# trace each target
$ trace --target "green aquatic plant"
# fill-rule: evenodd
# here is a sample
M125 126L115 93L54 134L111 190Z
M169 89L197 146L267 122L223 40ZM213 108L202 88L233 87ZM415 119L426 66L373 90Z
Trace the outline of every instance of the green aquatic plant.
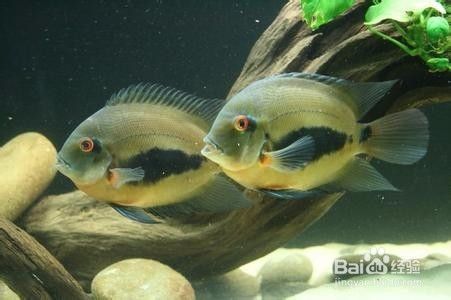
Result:
M317 29L322 25L329 22L342 13L354 5L355 0L337 0L333 1L327 0L300 0L300 3L304 18L308 25L313 29Z
M365 24L371 32L393 43L411 56L418 56L425 61L431 71L451 71L451 32L450 28L451 16L451 4L445 4L444 0L374 0L374 5L370 6L365 16ZM329 22L354 5L355 0L338 0L334 1L326 0L300 0L301 7L305 21L313 30L317 29L322 25ZM374 26L382 22L390 22L398 33L400 37L396 38L390 36L376 29Z
M434 0L382 0L369 8L365 16L365 24L371 32L391 42L396 45L411 56L418 56L422 58L432 71L451 71L451 41L449 21L449 13L442 4ZM377 30L372 26L385 21L390 22L399 34L400 38L396 39Z
M445 18L441 17L430 17L426 24L426 28L427 34L429 38L432 42L437 42L441 40L446 38L449 33L450 29L450 26Z

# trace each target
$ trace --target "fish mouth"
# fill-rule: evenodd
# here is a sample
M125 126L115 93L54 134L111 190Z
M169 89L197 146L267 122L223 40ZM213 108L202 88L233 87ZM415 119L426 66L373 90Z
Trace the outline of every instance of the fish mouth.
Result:
M71 168L70 164L62 157L63 156L57 155L57 159L56 166L57 170L61 172L61 170L64 170L71 169Z
M207 157L212 157L210 156L218 155L223 153L223 149L214 141L211 138L205 137L204 140L203 140L206 145L204 147L201 151L201 154Z

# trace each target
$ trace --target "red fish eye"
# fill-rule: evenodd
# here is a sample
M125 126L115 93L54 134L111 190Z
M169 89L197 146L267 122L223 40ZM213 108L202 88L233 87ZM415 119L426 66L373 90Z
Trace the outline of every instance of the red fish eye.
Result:
M249 120L247 116L243 115L239 115L235 118L234 125L234 126L236 130L242 132L246 130L249 126Z
M90 138L86 138L82 140L81 139L80 146L81 151L88 153L93 151L94 147L94 141Z

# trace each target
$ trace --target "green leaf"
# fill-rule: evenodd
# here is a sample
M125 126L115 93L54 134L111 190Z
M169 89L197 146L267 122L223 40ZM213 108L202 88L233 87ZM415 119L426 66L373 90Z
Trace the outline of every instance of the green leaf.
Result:
M447 13L445 9L440 3L435 0L383 0L377 4L370 7L367 12L365 16L365 25L373 25L385 20L389 19L397 21L403 23L409 22L411 18L409 14L417 15L421 14L424 10L428 8L432 8L443 14Z
M304 18L307 23L312 29L316 29L322 25L332 20L337 16L348 9L354 4L356 0L300 0Z
M432 58L428 60L427 63L432 70L435 71L446 71L451 70L451 65L448 58Z
M445 18L441 17L430 17L427 21L427 34L430 40L434 42L445 38L449 35L450 30L450 26Z

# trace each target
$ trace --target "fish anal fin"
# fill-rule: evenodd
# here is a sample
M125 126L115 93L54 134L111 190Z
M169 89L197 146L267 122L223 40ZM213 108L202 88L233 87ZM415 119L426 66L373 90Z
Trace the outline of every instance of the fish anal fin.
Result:
M175 218L192 214L201 213L220 213L248 207L252 204L246 197L242 191L229 179L222 175L218 175L198 193L194 196L182 202L158 207L146 208L146 211L162 218Z
M280 190L264 189L257 190L271 197L280 200L305 200L319 197L324 195L329 194L329 193L320 189L313 189L305 191L293 189L282 189Z
M381 190L390 191L400 191L395 187L366 160L356 156L351 159L348 163L339 173L336 179L331 183L326 185L325 189L329 190L346 191L358 192L359 191L372 191L376 190L383 191Z

